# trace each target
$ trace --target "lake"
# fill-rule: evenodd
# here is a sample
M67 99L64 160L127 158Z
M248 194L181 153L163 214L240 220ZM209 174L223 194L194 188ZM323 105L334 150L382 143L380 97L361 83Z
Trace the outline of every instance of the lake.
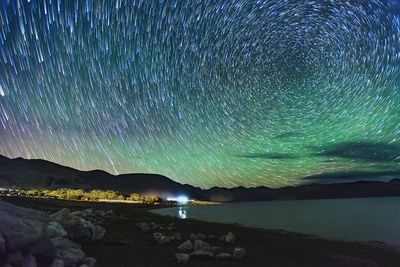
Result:
M278 201L258 202L232 203L218 205L200 206L185 206L153 210L156 214L175 216L182 218L188 218L214 222L229 223L238 223L244 226L271 229L279 229L301 233L312 234L332 239L346 240L367 241L377 240L392 244L400 245L400 197L382 197L380 198L364 198L342 199Z

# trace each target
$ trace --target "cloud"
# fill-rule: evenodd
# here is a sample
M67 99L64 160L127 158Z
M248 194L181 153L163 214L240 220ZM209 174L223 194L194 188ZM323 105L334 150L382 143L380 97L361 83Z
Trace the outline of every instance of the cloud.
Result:
M319 174L308 176L303 178L304 180L319 181L317 182L325 181L329 181L336 180L345 181L368 180L389 180L397 178L400 178L400 170L394 170L390 171L378 171L376 172L362 171L332 172Z
M327 146L326 147L314 148L316 152L316 156L336 157L376 163L389 162L400 161L400 146L394 144L390 144L379 142L346 142Z

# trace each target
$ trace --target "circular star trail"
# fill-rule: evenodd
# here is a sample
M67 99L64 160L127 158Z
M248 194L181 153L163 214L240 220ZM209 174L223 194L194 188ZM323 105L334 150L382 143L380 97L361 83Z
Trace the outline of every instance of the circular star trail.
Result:
M358 1L237 0L233 1L211 0L198 1L136 0L117 1L95 0L3 0L0 5L0 153L10 157L42 158L80 169L104 169L112 173L145 172L164 174L177 181L203 187L220 186L254 186L263 185L275 187L303 183L305 177L318 174L333 173L397 171L400 167L400 7L397 1L364 0Z

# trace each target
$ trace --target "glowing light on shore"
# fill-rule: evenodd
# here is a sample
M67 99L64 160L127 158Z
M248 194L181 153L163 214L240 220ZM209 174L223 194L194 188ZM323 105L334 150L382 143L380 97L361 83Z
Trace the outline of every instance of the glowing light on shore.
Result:
M194 200L190 200L187 196L179 196L175 198L170 197L172 198L167 198L168 201L174 201L180 203L178 204L183 204L183 205L188 203L189 202Z

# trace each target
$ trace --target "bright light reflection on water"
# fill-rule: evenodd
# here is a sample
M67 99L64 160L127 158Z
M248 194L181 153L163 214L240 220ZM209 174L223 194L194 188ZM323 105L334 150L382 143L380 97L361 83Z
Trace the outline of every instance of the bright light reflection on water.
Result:
M182 219L186 219L187 217L187 215L186 206L180 206L178 210L177 217L177 218Z

